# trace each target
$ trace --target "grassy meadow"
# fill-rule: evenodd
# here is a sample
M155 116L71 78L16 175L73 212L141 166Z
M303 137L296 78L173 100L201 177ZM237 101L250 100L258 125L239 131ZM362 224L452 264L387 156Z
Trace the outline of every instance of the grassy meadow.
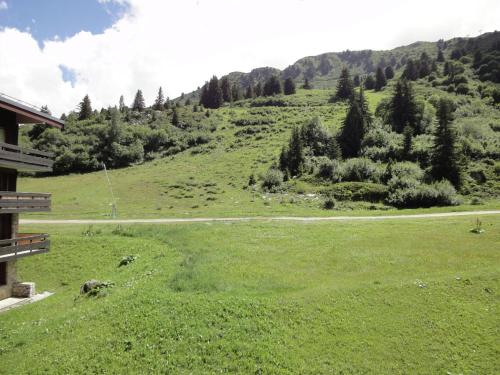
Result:
M156 226L64 226L24 227L24 231L50 231L53 243L50 253L18 260L20 279L36 281L38 289L54 291L55 295L45 300L0 315L0 374L131 373L221 373L450 374L492 374L500 372L499 348L500 216L481 217L485 232L479 236L470 232L475 222L474 217L299 224L295 223L229 223ZM92 278L111 282L115 284L99 297L81 297L78 290L84 281ZM120 259L133 254L138 258L127 266L118 267Z
M286 192L272 194L247 186L250 174L254 173L257 178L267 170L271 164L277 161L281 147L287 142L292 128L302 124L315 116L320 116L325 126L332 130L338 130L346 113L346 103L328 103L335 90L298 90L298 94L286 96L287 107L273 106L253 107L251 101L243 101L238 106L224 107L213 111L211 117L217 125L213 133L211 142L171 156L147 162L143 164L109 171L109 175L117 201L118 217L124 218L227 216L313 215L317 216L334 215L339 211L324 210L322 206L321 189L328 187L328 183L309 182L303 179L293 180ZM18 191L52 192L52 212L30 215L39 218L104 218L110 216L112 200L104 171L92 173L40 178L26 177L19 179ZM341 213L366 214L368 209L373 214L402 211L377 203L345 201L340 208ZM426 209L418 211L427 212L496 208L500 207L498 199L484 199L482 206L469 206L470 198L466 198L461 206ZM388 87L381 92L367 91L366 94L372 113L380 101L390 95L392 89ZM268 121L267 125L238 125L250 121Z

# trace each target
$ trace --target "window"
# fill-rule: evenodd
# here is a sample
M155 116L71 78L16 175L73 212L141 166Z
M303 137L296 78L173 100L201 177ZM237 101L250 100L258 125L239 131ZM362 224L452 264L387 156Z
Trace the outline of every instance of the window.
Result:
M0 286L2 286L7 284L7 264L6 262L2 262L1 264L0 262Z

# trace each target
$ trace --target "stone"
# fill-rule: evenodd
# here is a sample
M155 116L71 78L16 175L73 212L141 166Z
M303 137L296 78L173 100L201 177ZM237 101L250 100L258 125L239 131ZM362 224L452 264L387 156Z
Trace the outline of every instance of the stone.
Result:
M18 282L13 284L12 289L12 296L18 298L30 298L34 296L35 294L35 283L33 282Z

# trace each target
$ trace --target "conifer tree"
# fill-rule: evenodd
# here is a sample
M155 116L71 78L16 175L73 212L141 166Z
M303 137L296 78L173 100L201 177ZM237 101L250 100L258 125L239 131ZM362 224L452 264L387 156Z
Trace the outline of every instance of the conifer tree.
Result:
M302 88L308 90L312 89L312 85L310 83L308 78L306 76L304 83L302 87L304 87Z
M285 95L291 95L296 93L295 83L293 82L292 78L288 77L284 82L284 90L283 90Z
M132 110L135 111L142 112L145 108L145 103L143 95L141 90L138 90L135 96L134 101L132 106Z
M258 97L262 96L263 94L263 90L261 82L259 82L255 85L254 92L255 96Z
M354 91L353 86L354 86L347 67L344 67L341 72L337 85L336 93L333 100L350 100L353 96Z
M371 74L367 76L364 82L364 85L365 89L370 90L374 89L375 85L375 80Z
M385 68L384 72L387 80L394 78L394 71L392 67L390 65Z
M353 78L353 85L355 88L360 86L361 81L360 78L359 74L356 74Z
M171 121L172 125L177 126L179 125L179 118L178 113L176 108L174 107L172 114L172 119Z
M253 84L249 84L246 90L245 97L247 99L251 99L255 97L254 89L252 85Z
M164 105L164 97L162 87L160 87L156 98L154 103L153 108L156 110L162 110Z
M223 77L220 82L220 86L222 93L222 95L224 102L229 102L233 101L232 90L228 77Z
M78 118L79 120L83 120L87 119L91 117L93 113L90 99L88 95L85 95L85 96L82 101L79 105L79 113Z
M220 107L223 103L223 97L221 88L217 77L213 76L209 82L204 87L202 91L201 97L200 104L207 108L215 109Z
M391 99L390 106L391 123L393 130L399 133L402 133L405 126L410 126L413 130L414 134L416 134L417 116L417 107L412 87L409 81L405 79L400 79L396 84L393 95Z
M441 48L438 49L437 60L439 62L444 62L445 60L443 52Z
M406 65L405 69L403 73L403 77L411 81L417 80L419 77L419 71L417 65L413 59L409 59L406 64Z
M355 98L358 102L360 107L360 109L368 127L372 124L373 120L373 117L369 109L368 101L367 100L364 94L364 90L362 86L360 86L359 91Z
M287 158L288 166L288 170L292 176L296 176L300 175L304 162L304 154L302 140L298 126L293 128L291 136L288 147Z
M125 112L126 107L124 99L124 97L125 96L121 95L119 101L119 110L121 113Z
M358 101L356 100L352 100L348 111L342 125L338 139L339 144L341 148L343 157L346 158L358 157L360 153L362 141L366 131L367 125Z
M409 126L405 126L403 130L404 139L403 144L403 158L406 160L410 160L412 146L413 140L412 138L413 134L413 129Z
M435 135L433 150L431 173L435 180L448 179L458 190L462 184L462 173L461 162L457 147L457 136L453 124L454 119L453 114L454 109L451 101L447 99L441 98L439 102L437 111L438 123Z
M379 91L384 87L386 86L387 82L385 75L381 67L379 67L376 72L375 89L375 91Z
M242 99L241 91L239 85L236 83L234 83L231 89L231 94L233 102L234 101L238 101Z
M282 89L280 81L276 76L271 76L266 82L264 85L263 92L264 96L270 96L282 93Z

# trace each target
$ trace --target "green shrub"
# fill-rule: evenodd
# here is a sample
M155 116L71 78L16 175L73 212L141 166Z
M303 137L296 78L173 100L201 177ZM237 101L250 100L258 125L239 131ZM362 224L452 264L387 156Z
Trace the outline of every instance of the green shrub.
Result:
M424 172L418 164L410 162L397 162L395 163L390 163L387 167L383 177L383 181L388 181L394 178L405 178L412 179L417 181L421 181L424 176Z
M318 171L317 176L321 178L329 180L335 182L339 182L342 178L342 171L340 161L327 159L321 161L318 167Z
M382 173L380 166L367 158L353 158L345 161L342 165L342 169L343 181L375 182L379 182L381 177Z
M334 209L336 205L336 202L334 198L332 197L328 197L324 200L323 204L323 208L329 210Z
M342 182L334 184L330 187L322 191L321 193L339 200L348 201L355 201L382 202L387 198L388 190L386 186L381 184L362 182Z
M452 184L446 180L429 184L420 184L414 180L408 179L405 181L396 177L397 182L391 180L389 187L389 191L387 203L398 208L413 208L439 206L459 205L459 202L457 198L456 191Z
M271 168L264 174L262 182L262 187L266 190L271 191L275 191L280 187L283 182L283 173L277 169Z
M468 85L464 83L460 83L456 88L456 93L461 95L465 95L469 93L469 89Z

